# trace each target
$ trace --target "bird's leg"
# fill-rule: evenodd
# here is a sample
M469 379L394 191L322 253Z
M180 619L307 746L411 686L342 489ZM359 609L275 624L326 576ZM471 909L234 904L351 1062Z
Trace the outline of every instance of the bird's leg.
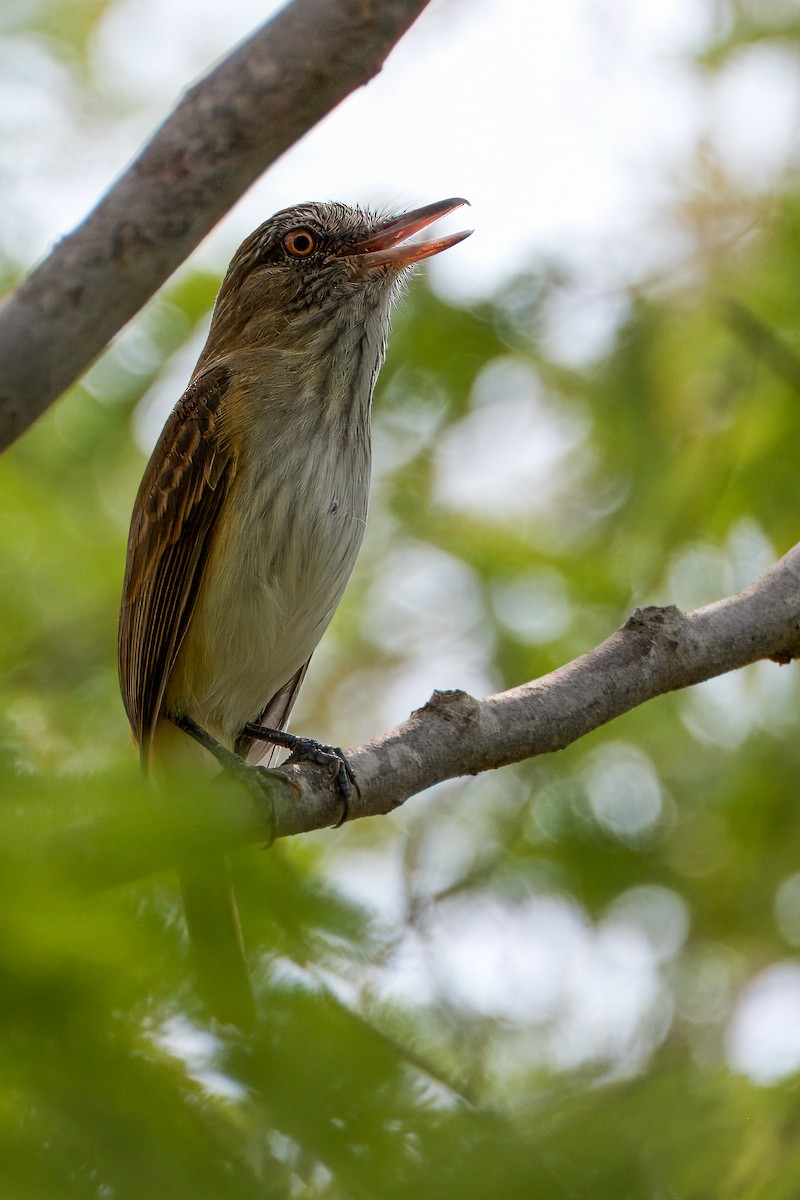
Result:
M173 724L191 737L207 750L220 764L228 772L241 781L256 798L260 802L266 799L269 803L272 825L274 826L272 815L272 799L267 788L263 786L262 780L268 776L277 776L285 781L286 777L279 772L260 766L247 764L236 754L222 745L190 717L186 715L171 718Z
M327 767L342 800L342 813L334 828L339 828L348 819L350 810L349 803L354 791L358 793L358 785L350 764L341 748L319 743L315 740L250 722L243 729L243 734L256 740L270 743L289 749L290 754L286 762L309 762Z
M172 718L172 723L190 736L213 755L222 766L234 772L244 765L237 755L223 746L191 718L186 715Z

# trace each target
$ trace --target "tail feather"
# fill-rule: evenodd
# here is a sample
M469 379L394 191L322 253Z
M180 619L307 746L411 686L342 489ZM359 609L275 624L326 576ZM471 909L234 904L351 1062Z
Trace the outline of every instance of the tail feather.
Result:
M238 913L226 859L221 855L198 866L179 872L186 921L199 992L210 1013L221 1023L234 1025L243 1030L252 1028L256 1021L256 1007L246 960Z
M221 1023L235 1025L244 1031L253 1027L258 1016L246 959L240 923L227 860L221 855L212 855L180 871L180 883L194 969L199 993L210 1014ZM170 779L181 768L202 766L214 774L218 773L218 766L205 751L168 721L160 721L157 725L148 751L142 750L143 767L160 788L170 788Z

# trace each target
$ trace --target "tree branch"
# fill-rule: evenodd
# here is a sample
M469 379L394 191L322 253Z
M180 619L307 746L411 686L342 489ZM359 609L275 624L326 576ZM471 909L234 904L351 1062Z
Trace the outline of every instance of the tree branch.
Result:
M168 118L86 220L59 244L0 307L0 451L21 434L87 367L261 173L348 94L378 73L389 52L429 0L293 0L186 93Z
M438 692L404 723L347 753L361 792L351 800L350 819L389 813L417 793L443 780L482 772L561 749L648 700L767 658L786 664L800 654L800 544L756 581L740 593L684 615L675 607L639 609L600 646L544 677L481 701L461 692ZM146 822L129 812L57 834L47 851L51 860L63 865L91 889L125 881L181 861L182 854L204 848L227 850L268 839L271 827L278 838L335 825L342 810L324 768L289 764L280 769L290 782L276 777L269 808L234 786L214 792L206 780L172 812L161 802L154 804Z
M585 655L539 679L480 701L462 692L437 693L400 726L346 753L360 786L360 795L351 802L351 819L389 813L413 795L449 778L479 773L564 748L594 730L656 696L684 688L766 658L785 663L800 655L800 544L757 580L739 593L687 614L673 607L639 609L610 638ZM302 789L301 797L279 797L276 806L276 836L287 836L332 824L338 817L338 803L319 774L303 766L282 768Z

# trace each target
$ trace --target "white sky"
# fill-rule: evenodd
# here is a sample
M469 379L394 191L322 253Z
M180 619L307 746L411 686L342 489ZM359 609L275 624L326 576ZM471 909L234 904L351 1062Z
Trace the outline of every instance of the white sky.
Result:
M746 53L718 80L687 66L687 53L703 45L711 35L710 6L697 0L562 0L557 5L519 0L435 0L391 56L380 76L347 100L261 180L209 238L202 257L221 270L242 237L274 210L303 199L336 199L408 206L455 194L468 197L476 233L468 242L430 265L438 285L464 298L483 294L539 253L570 256L601 288L667 260L673 245L664 210L684 179L699 139L707 137L742 183L761 183L784 164L795 139L800 86L793 61L764 46ZM44 48L11 40L0 60L0 113L6 134L0 153L0 178L6 196L0 234L20 259L31 262L82 217L187 85L277 6L253 0L193 0L189 20L187 0L121 0L102 21L93 48L94 103L78 106L65 71L49 62ZM463 213L449 219L462 228Z
M447 228L475 225L474 237L430 265L434 285L465 301L486 294L539 255L570 260L594 304L568 315L560 334L565 357L592 353L613 323L615 288L655 270L666 269L682 248L668 210L690 176L697 147L704 141L742 189L763 188L796 154L800 89L796 61L765 45L742 54L717 78L689 65L687 56L710 39L712 4L696 0L492 0L434 0L375 81L347 100L252 189L197 253L220 273L244 234L277 209L307 198L409 206L453 195L466 195L473 209L451 216ZM11 36L0 44L0 242L8 255L27 267L82 218L186 86L278 6L250 0L122 0L103 19L92 55L93 88L87 101L42 44ZM447 987L472 1006L491 1014L506 995L547 997L567 1010L551 1039L550 1061L578 1063L614 1035L634 1044L653 999L661 959L628 913L609 917L593 931L567 902L538 901L508 917L489 905L478 925L489 949L458 943L458 921L441 933L450 958ZM747 992L732 1023L728 1048L732 1065L758 1079L773 1080L797 1066L798 967L779 967ZM386 976L383 985L402 994L419 972L421 948L411 944ZM569 971L552 948L553 930L561 927L574 950ZM14 2L0 10L0 34L13 27ZM619 995L629 999L626 1028L619 1030ZM332 872L346 886L341 855ZM474 961L487 973L477 988ZM618 797L608 818L620 821Z

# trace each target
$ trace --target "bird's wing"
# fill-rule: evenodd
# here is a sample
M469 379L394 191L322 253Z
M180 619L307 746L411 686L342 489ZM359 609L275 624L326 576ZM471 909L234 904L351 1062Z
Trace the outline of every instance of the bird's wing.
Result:
M258 718L258 723L263 726L274 729L284 730L310 662L310 658L272 698ZM246 753L246 761L250 763L262 763L271 764L281 748L248 738L243 745L237 748Z
M129 539L119 630L119 670L124 703L136 739L145 751L159 716L167 683L192 615L217 520L233 471L233 459L219 439L220 406L231 379L228 370L217 366L202 375L191 384L169 417L143 478L135 504Z

